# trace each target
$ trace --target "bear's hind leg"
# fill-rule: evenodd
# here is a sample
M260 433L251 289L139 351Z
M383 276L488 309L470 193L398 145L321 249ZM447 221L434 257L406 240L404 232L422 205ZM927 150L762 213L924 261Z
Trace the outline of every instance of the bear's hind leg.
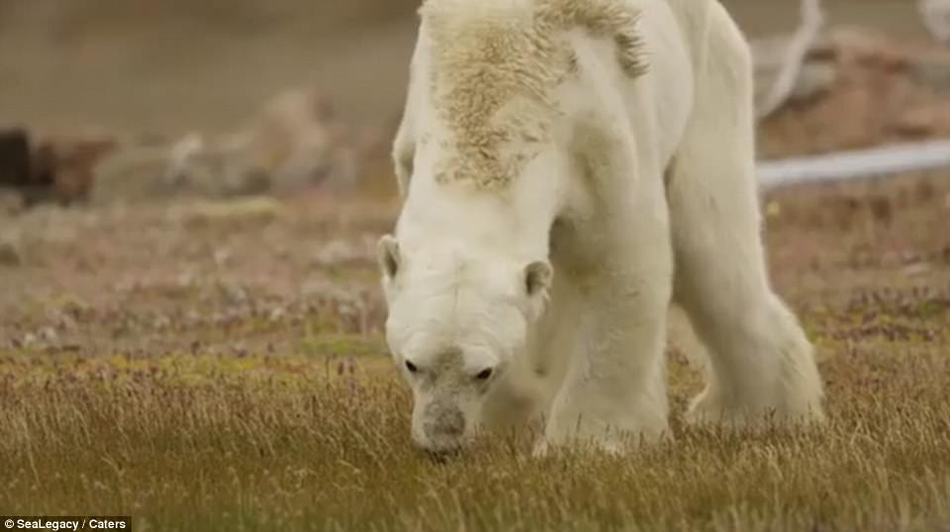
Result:
M698 73L698 87L693 115L669 175L667 193L670 209L676 268L674 298L685 309L696 332L709 351L708 388L693 402L688 416L694 421L711 420L744 423L772 412L780 421L821 418L822 383L813 358L813 349L795 317L770 287L760 229L760 219L754 161L754 128L751 63L745 41L720 5L710 28L705 69Z

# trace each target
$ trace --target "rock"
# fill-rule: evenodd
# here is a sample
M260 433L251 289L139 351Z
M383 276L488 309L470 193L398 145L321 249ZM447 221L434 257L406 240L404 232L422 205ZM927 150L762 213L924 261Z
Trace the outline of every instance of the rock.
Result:
M53 178L54 198L63 203L69 203L87 200L95 183L95 170L100 161L117 148L118 144L115 139L107 136L77 136L79 137L52 138L41 142L38 147L38 151L47 153L51 161Z
M944 54L921 58L914 61L911 68L914 77L922 84L929 86L938 91L950 93L950 54Z
M214 139L205 138L193 132L174 145L171 151L165 182L176 187L201 190L207 195L223 196L294 193L305 189L323 186L344 191L354 186L360 167L361 153L366 143L338 118L329 97L318 89L307 87L288 90L279 94L265 104L242 130Z
M37 336L33 333L26 333L23 337L19 342L19 346L23 348L27 348L28 349L34 347L38 342Z
M835 54L839 62L845 63L864 62L872 62L893 55L893 45L884 35L866 28L850 27L837 27L828 32L828 43L835 50Z
M28 205L51 201L68 204L87 200L95 182L95 169L98 163L117 146L117 142L109 136L88 134L79 135L51 136L39 140L31 151L29 178L20 188Z
M97 169L95 195L96 201L137 200L174 196L189 196L207 199L266 195L288 195L319 187L339 191L353 189L361 170L365 152L379 148L378 135L359 135L339 119L329 97L319 89L304 87L284 91L265 103L239 130L218 136L210 136L193 131L177 141L157 147L140 143L124 147L108 157Z
M171 195L181 195L186 192L194 192L198 195L204 195L204 191L194 191L191 182L178 182L168 176L170 168L175 168L170 156L171 149L167 145L157 146L135 144L124 146L104 159L96 168L96 185L93 189L91 199L96 203L105 204L126 201L138 201L165 197Z
M42 328L39 332L39 336L44 343L51 344L57 343L59 339L59 335L53 327L47 326Z
M219 287L221 294L227 303L232 304L241 304L246 303L249 299L248 291L242 286L238 284L229 282L227 283L222 283Z
M932 108L926 106L907 110L899 117L894 127L895 131L899 134L907 136L923 137L932 134L937 126L937 117L933 112Z
M77 327L77 323L74 317L69 314L69 313L59 309L51 309L46 312L47 319L55 329L64 330L64 331L73 330Z
M242 159L234 170L237 181L242 181L241 174L252 176L263 174L269 175L270 189L281 194L326 183L343 188L354 178L355 157L348 148L355 142L350 136L350 131L338 118L329 96L319 89L307 87L285 91L266 103L262 110L251 122L247 144L242 154Z
M27 132L21 128L0 129L0 186L4 187L19 188L27 185L30 181L31 176L30 159L30 146Z
M0 266L4 266L13 267L22 265L23 261L22 257L17 247L12 242L0 241Z
M286 317L287 313L285 309L281 307L274 307L269 313L268 319L272 322L276 323L279 322Z
M0 216L7 216L19 214L23 211L24 207L23 199L21 195L11 190L5 190L0 187Z
M917 262L908 265L903 268L903 273L908 277L920 277L925 275L932 271L932 264L925 262Z
M313 262L316 266L323 267L342 266L363 258L363 256L354 244L345 240L338 239L331 241L322 247L313 254Z
M226 267L231 263L233 258L233 254L232 250L225 248L219 248L214 250L213 255L213 261L217 267Z
M831 89L838 79L838 68L832 61L807 61L802 67L799 73L799 77L789 96L789 101L794 102L799 102L812 99L825 93Z

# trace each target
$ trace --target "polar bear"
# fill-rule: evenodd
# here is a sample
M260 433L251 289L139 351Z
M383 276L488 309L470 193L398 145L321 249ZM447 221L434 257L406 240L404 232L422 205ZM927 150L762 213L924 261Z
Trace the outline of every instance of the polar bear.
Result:
M692 402L687 417L694 422L754 423L764 418L788 422L821 420L823 390L810 345L796 318L774 292L767 277L754 168L753 90L750 51L737 26L717 0L427 0L422 6L404 113L392 148L403 206L392 234L382 236L377 247L387 311L385 333L389 349L413 392L412 439L419 447L438 453L460 450L481 431L541 420L545 424L535 452L542 454L554 446L586 442L608 452L622 452L630 441L652 441L668 432L664 353L669 308L682 308L709 354L707 388Z

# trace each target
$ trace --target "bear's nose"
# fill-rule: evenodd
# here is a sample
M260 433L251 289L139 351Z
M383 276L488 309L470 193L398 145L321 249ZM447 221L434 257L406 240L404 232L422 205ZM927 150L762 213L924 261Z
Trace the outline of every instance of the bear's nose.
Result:
M433 403L426 407L424 429L427 437L434 442L438 442L446 440L454 440L462 437L465 431L465 421L463 413L458 407L443 404Z

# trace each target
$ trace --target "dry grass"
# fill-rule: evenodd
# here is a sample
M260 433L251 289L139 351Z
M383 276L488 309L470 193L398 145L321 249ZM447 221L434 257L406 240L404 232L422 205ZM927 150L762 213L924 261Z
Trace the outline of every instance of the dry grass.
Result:
M530 435L505 436L449 463L434 463L409 446L407 390L394 378L379 335L382 317L371 243L392 222L392 205L356 202L333 204L315 196L281 204L143 206L71 211L41 209L13 219L0 212L0 480L0 514L130 514L138 531L277 530L950 530L950 235L950 180L917 176L883 183L801 189L771 195L768 240L774 278L819 347L831 422L817 431L734 434L689 429L678 418L701 382L674 348L670 364L676 440L618 459L579 451L542 460L527 458ZM230 127L250 108L286 85L314 82L334 89L346 114L377 121L398 109L413 31L410 1L314 2L137 2L135 11L119 0L77 3L58 15L50 2L0 2L0 71L22 82L0 90L0 115L44 129L95 124L137 132ZM829 6L837 18L916 28L904 1L860 2L842 0ZM737 0L748 28L784 29L793 3Z
M277 368L257 358L238 371L189 357L104 364L85 372L81 360L46 361L41 371L33 361L6 362L4 371L10 373L2 389L0 462L7 477L0 486L2 512L36 513L92 511L135 515L139 530L433 530L466 529L521 530L738 530L933 530L950 525L950 410L945 399L950 380L945 354L921 347L893 357L859 349L823 366L833 398L830 427L810 433L773 432L758 436L679 429L676 442L618 460L582 453L538 461L526 458L520 442L513 438L482 447L463 459L439 465L414 452L408 444L407 396L387 378L328 378L317 360Z
M830 423L821 429L797 432L774 430L756 435L689 429L674 419L676 440L617 459L579 451L538 461L527 457L528 436L505 436L453 461L434 463L409 446L407 390L394 378L378 331L382 316L370 251L362 235L378 234L391 219L391 209L357 204L331 206L313 198L268 209L145 208L97 212L40 211L3 222L6 236L15 234L23 265L0 268L0 513L131 513L139 530L950 530L950 245L944 225L950 210L950 182L918 176L881 183L800 189L771 195L768 239L775 282L799 313L821 352L821 370L828 387ZM677 415L701 383L674 348L671 358L671 392ZM329 246L331 238L352 246ZM119 282L130 274L138 283Z

